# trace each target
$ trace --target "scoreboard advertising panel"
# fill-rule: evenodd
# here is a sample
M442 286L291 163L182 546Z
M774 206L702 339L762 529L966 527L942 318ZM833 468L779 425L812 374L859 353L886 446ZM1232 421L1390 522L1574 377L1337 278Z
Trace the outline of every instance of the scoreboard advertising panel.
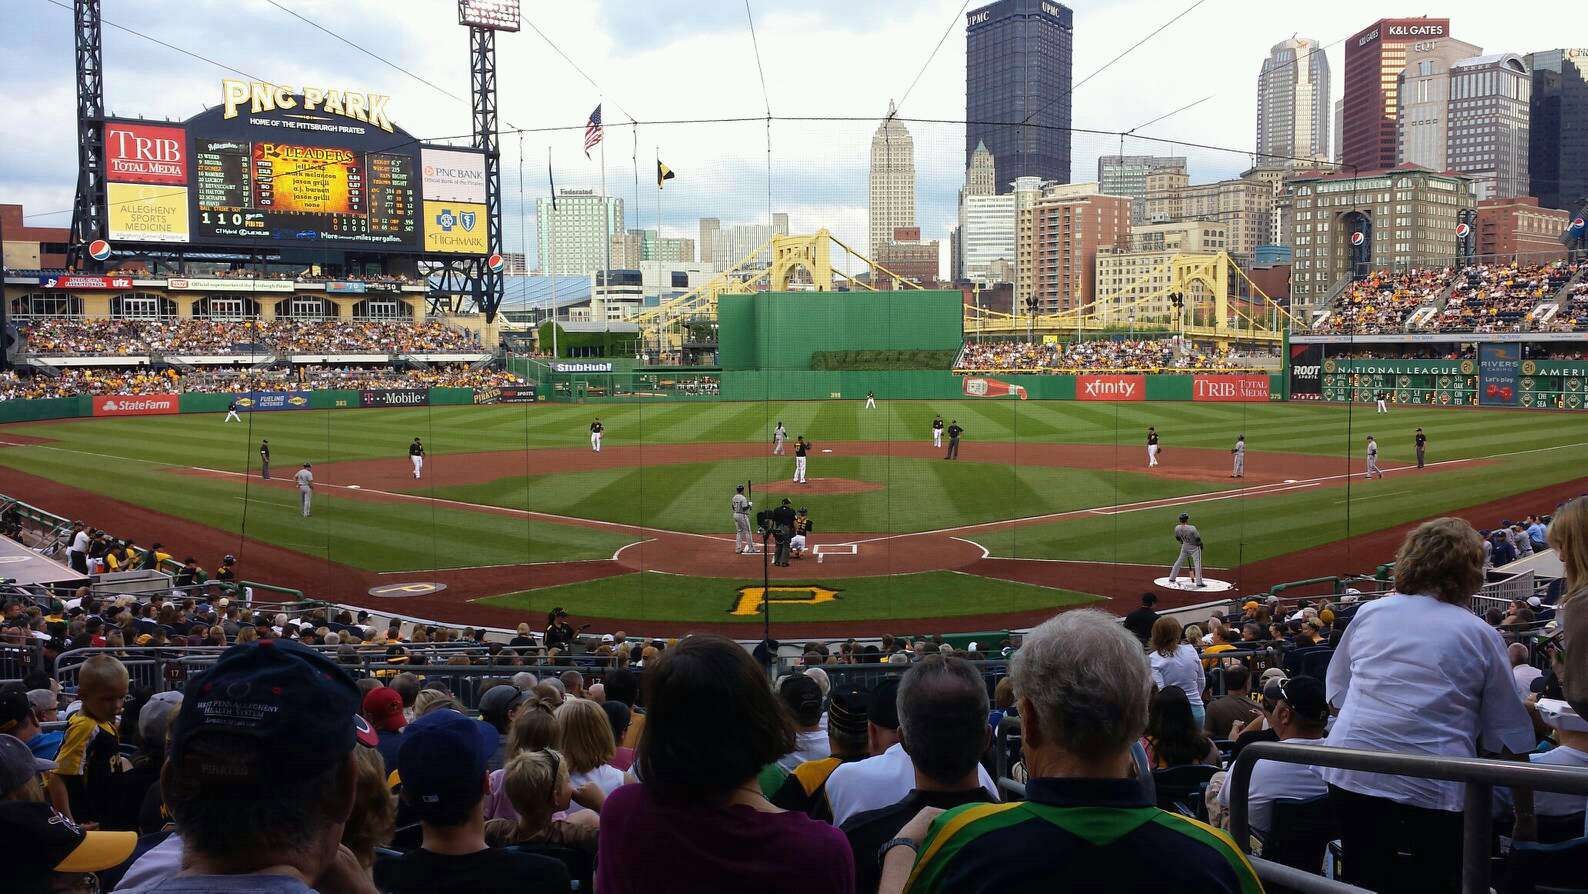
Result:
M113 120L104 123L107 237L113 241L259 247L265 250L300 248L459 255L489 255L483 152L423 145L385 118L386 96L323 88L295 88L230 80L223 82L223 103L178 125Z

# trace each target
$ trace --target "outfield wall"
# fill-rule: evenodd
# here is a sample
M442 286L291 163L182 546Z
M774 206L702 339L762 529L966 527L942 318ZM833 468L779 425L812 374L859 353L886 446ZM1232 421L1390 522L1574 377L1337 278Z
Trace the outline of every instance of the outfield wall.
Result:
M1292 365L1292 398L1342 402L1373 403L1379 393L1387 393L1393 403L1447 406L1490 406L1581 410L1588 404L1588 361L1522 360L1504 350L1515 351L1514 345L1483 345L1493 349L1477 359L1445 360L1372 360L1321 358L1314 367L1317 382L1301 388L1294 361Z
M533 402L537 397L534 385L518 388L498 388L488 389L452 388L290 391L238 393L198 393L134 395L96 395L30 400L12 400L0 402L0 423L34 421L67 418L163 415L225 412L235 400L242 412L267 412L324 409L383 408L411 406L439 406L505 402L516 403Z
M877 292L770 292L742 295L722 295L718 302L719 361L724 371L809 371L814 351L959 351L963 344L963 295L958 291L928 290L900 290Z

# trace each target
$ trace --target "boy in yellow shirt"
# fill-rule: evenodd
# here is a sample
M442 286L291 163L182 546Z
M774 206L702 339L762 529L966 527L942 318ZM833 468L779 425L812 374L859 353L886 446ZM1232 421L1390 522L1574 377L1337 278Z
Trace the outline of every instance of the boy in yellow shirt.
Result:
M53 772L65 785L72 807L73 817L81 823L100 819L98 802L108 797L108 777L118 757L119 743L115 722L128 693L129 676L125 666L111 655L97 655L86 660L79 671L79 688L80 710L69 719L65 737L56 758L57 767Z

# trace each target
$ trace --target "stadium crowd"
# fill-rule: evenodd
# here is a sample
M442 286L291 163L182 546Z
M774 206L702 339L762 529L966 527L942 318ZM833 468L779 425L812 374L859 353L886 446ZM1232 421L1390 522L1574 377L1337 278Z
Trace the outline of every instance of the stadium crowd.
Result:
M155 892L494 892L637 891L900 892L1042 890L1248 892L1262 888L1226 833L1230 809L1229 762L1252 742L1275 741L1440 756L1492 755L1546 765L1588 767L1588 735L1544 722L1535 705L1545 696L1588 710L1588 663L1565 645L1588 634L1588 612L1572 610L1588 595L1588 497L1498 536L1556 548L1567 572L1559 587L1496 618L1475 615L1469 599L1483 581L1484 538L1460 519L1428 521L1407 535L1395 558L1392 592L1296 600L1249 598L1192 626L1156 612L1151 594L1122 623L1096 610L1069 611L986 653L947 647L930 638L805 644L799 665L768 684L769 641L754 651L707 634L662 641L616 633L581 640L558 609L538 640L526 623L509 642L486 642L484 635L322 609L278 614L206 591L191 560L182 566L194 585L181 595L6 599L0 639L45 653L98 647L60 680L43 660L0 694L0 839L9 844L8 889ZM1461 784L1260 760L1247 787L1253 846L1279 860L1298 834L1338 839L1341 877L1375 891L1457 890L1464 798ZM1519 841L1581 837L1588 798L1498 789L1491 810L1501 831ZM130 671L155 646L178 659L182 644L222 648L159 693ZM1022 782L1025 801L1005 801L988 768ZM85 551L139 552L82 528ZM1321 846L1299 862L1314 873L1324 860ZM1146 771L1158 785L1152 798L1134 777ZM847 664L881 665L858 675Z
M1190 343L1179 349L1173 339L1121 339L1056 343L1034 343L1017 340L967 341L955 369L1056 372L1063 371L1127 370L1139 371L1237 368L1253 365L1241 353L1207 350Z
M1499 263L1433 269L1413 269L1405 272L1375 271L1350 285L1328 315L1313 330L1320 334L1386 334L1412 330L1420 332L1491 333L1529 331L1576 331L1588 325L1588 300L1576 301L1588 293L1588 282L1571 286L1565 305L1550 318L1545 312L1564 287L1585 270L1583 264L1558 261L1542 264ZM1414 312L1427 307L1432 311L1413 320Z
M433 364L426 368L399 369L370 366L297 366L290 369L204 369L183 373L174 369L124 368L66 368L57 376L38 373L24 375L13 371L0 372L0 401L111 394L134 395L177 393L229 393L331 389L486 388L522 385L525 381L510 373L492 368L476 369L467 364Z
M73 317L42 317L26 319L21 326L27 352L40 357L83 356L145 356L151 354L203 355L398 353L480 352L480 343L474 335L430 318L422 322L391 320L296 320L128 319Z

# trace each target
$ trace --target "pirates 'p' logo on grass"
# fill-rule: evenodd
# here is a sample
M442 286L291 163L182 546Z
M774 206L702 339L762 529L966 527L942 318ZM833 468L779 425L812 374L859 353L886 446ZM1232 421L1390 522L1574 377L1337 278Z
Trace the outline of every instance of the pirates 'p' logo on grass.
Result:
M769 602L773 605L813 605L835 601L838 595L837 590L816 586L775 586L771 587L747 586L738 589L738 595L730 612L733 616L755 616L761 613L763 605Z

